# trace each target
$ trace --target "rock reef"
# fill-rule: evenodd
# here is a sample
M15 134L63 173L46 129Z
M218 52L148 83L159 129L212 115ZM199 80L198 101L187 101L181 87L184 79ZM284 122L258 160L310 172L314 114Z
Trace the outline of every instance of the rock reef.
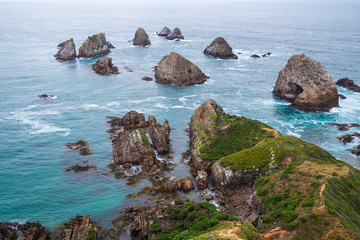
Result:
M288 61L287 65L279 73L273 93L275 97L291 102L291 106L306 111L328 111L334 107L339 107L338 100L338 92L335 84L326 70L320 63L302 54L303 55L293 55Z
M172 32L166 36L166 39L171 40L177 40L184 39L184 36L182 34L180 29L176 27L177 28L174 28Z
M186 86L195 84L199 84L205 82L209 77L204 74L197 66L182 56L174 52L171 52L170 55L163 57L155 68L155 74L156 82L164 84L172 84L180 86Z
M354 81L348 78L341 78L343 79L339 79L336 83L336 85L347 88L352 91L356 92L360 92L360 86L358 86L358 85L354 83Z
M76 48L72 37L71 39L70 39L59 44L57 47L60 48L58 52L55 56L57 60L62 61L70 61L75 60L76 56Z
M168 36L171 32L171 30L167 27L165 26L158 34L158 36Z
M79 49L79 53L78 57L91 58L107 54L111 52L109 46L113 47L110 43L106 41L105 33L100 33L93 35L88 37L88 38L82 45Z
M217 37L210 45L205 48L204 53L204 54L209 55L215 58L228 59L235 59L239 58L232 52L232 49L224 38L220 37Z
M112 58L106 57L103 58L98 60L92 65L92 69L97 73L101 75L119 74L118 67L112 64Z
M82 155L91 155L92 153L89 145L86 141L82 140L78 140L77 142L73 143L69 143L65 144L66 147L70 149L80 150L79 151L79 153Z
M135 34L133 41L133 45L138 46L143 46L143 47L147 45L151 45L151 43L148 35L142 27L138 28Z

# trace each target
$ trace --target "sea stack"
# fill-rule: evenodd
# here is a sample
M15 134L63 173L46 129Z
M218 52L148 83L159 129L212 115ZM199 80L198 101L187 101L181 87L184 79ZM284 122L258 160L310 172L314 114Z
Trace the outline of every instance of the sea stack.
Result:
M92 69L97 73L101 75L119 74L118 68L112 64L112 58L107 57L103 57L105 58L98 60L92 65Z
M158 36L167 36L171 33L170 29L166 26L158 33Z
M176 27L170 34L166 36L166 39L171 40L175 40L184 39L184 36L182 34L180 29Z
M106 42L105 33L99 33L92 36L89 36L88 38L82 45L79 49L79 53L78 57L91 58L98 56L104 55L110 53L109 45L110 46L112 46L111 43Z
M211 44L205 48L204 53L205 54L211 56L215 58L228 59L235 59L239 58L234 54L233 55L232 49L226 41L225 39L221 37L218 37L214 40L213 40Z
M138 46L143 46L143 47L147 45L151 45L151 43L148 35L142 27L138 28L135 34L135 36L133 40L133 45Z
M185 86L189 85L198 84L205 82L209 77L204 74L196 65L182 56L174 52L171 52L170 55L163 57L160 61L158 65L155 69L155 74L156 82L164 84L172 84L180 86L182 85Z
M75 59L76 57L76 48L72 37L71 39L70 39L59 44L57 47L60 48L57 54L55 55L56 59L56 60L63 61L71 61Z
M300 55L293 55L288 61L287 65L279 73L273 93L275 97L291 102L291 106L304 111L328 111L334 107L339 107L338 100L338 94L337 87L324 67L318 62L302 54Z

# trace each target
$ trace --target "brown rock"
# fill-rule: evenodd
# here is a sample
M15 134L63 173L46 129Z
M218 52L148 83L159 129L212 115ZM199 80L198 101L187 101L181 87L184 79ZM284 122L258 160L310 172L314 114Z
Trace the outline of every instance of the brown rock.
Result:
M176 27L177 28L174 28L172 32L168 35L167 34L166 39L171 40L175 40L184 39L184 36L182 34L180 29Z
M148 131L153 143L155 148L158 152L160 154L164 154L169 152L170 150L170 145L169 147L170 140L169 136L170 132L170 128L169 124L167 120L165 120L163 125L159 124L156 120L155 117L150 115L148 120L149 124Z
M148 124L145 120L144 114L143 113L139 113L133 110L131 110L125 114L121 120L121 124L124 128L129 130L130 129L143 128L148 126Z
M138 28L135 34L135 36L133 40L133 45L139 46L143 46L143 47L147 45L151 45L151 43L148 35L142 27Z
M123 166L125 168L131 168L131 164L129 163L124 163Z
M99 33L92 36L89 36L88 38L82 45L79 49L79 53L78 57L91 58L98 56L103 55L110 53L109 46L108 42L106 41L105 34L103 33Z
M206 201L210 201L214 199L214 196L210 194L211 195L205 195L204 197Z
M154 79L150 77L143 77L142 80L148 81L152 81Z
M158 36L168 36L171 32L169 28L165 26L160 32L159 34L158 32Z
M113 58L105 57L101 59L96 61L97 62L92 65L92 69L97 73L101 75L119 74L118 69L117 67L112 64L112 59Z
M251 57L256 58L261 58L258 54L255 54L251 55Z
M170 55L166 56L160 61L158 65L155 69L155 74L156 82L164 84L184 85L184 86L202 83L206 81L210 77L208 77L194 64L185 58L175 52L171 52Z
M360 145L358 145L358 146L351 150L351 153L358 155L360 155Z
M67 222L65 223L60 226L61 236L63 240L79 240L96 239L96 234L97 228L95 224L91 220L89 216L85 216L77 215L76 217L71 219ZM91 234L93 234L92 238L91 239Z
M62 61L71 61L75 59L76 57L76 48L73 40L72 38L68 40L59 44L58 47L59 48L60 48L58 52L55 56L57 60Z
M293 55L288 61L287 65L280 72L273 92L274 96L291 102L291 106L306 111L327 111L334 107L338 107L338 94L336 86L324 67L318 62L302 54L303 55Z
M207 179L208 173L207 175L206 171L202 170L197 172L198 174L196 178L196 182L199 189L202 190L206 189L207 185Z
M357 92L360 92L360 86L358 86L358 85L354 83L354 81L347 78L341 78L343 79L339 79L336 83L336 85L347 88L350 90Z
M221 37L217 37L209 46L208 45L204 51L204 54L209 55L215 58L228 59L235 59L239 58L234 54L233 55L232 49L224 38Z

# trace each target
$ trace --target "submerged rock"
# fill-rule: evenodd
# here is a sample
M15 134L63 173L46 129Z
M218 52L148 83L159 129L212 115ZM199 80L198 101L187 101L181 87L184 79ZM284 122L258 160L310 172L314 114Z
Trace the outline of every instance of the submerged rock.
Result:
M252 56L251 54L251 57L256 58L260 58L262 57L257 54L253 54Z
M209 55L215 58L228 59L235 59L239 58L232 52L232 49L226 41L225 39L221 37L217 37L210 45L205 48L204 53L204 54Z
M171 32L169 28L165 26L158 34L158 36L168 36Z
M320 63L302 54L303 55L293 55L288 61L287 65L279 73L273 93L275 97L291 102L291 106L306 111L327 111L334 107L339 107L338 100L338 92L335 84L326 70Z
M85 162L78 163L74 165L67 168L66 168L65 172L69 172L74 171L75 173L87 171L93 171L97 169L96 166L92 166L88 164L90 162L88 161L83 161Z
M74 43L73 38L63 42L58 45L58 48L60 48L58 52L55 56L57 60L62 61L71 61L75 59L76 57L76 48Z
M107 42L105 37L105 33L99 33L92 36L89 36L88 38L82 45L79 49L79 53L78 57L91 58L98 56L103 55L110 53L109 45L111 44Z
M154 79L150 77L145 76L147 77L143 77L142 80L148 81L152 81Z
M360 127L360 124L356 123L347 124L345 123L329 123L328 125L337 127L339 129L337 130L345 131L343 130L348 130L350 128L356 127Z
M37 96L40 98L48 99L52 99L56 97L54 95L42 94Z
M209 77L204 74L197 66L182 56L174 52L171 52L170 55L163 57L155 68L155 74L156 82L164 84L184 85L184 86L202 83L206 81Z
M351 153L352 153L356 155L360 155L360 145L358 145L358 146L351 150L350 149Z
M70 149L78 149L80 154L83 155L90 155L93 153L90 150L89 144L86 141L82 140L78 140L77 142L73 143L69 143L65 144L66 147Z
M176 27L177 28L174 28L172 32L168 35L167 34L166 39L171 40L177 40L184 39L184 36L182 34L180 29Z
M336 85L347 88L350 90L354 91L355 92L360 92L360 86L358 86L358 85L354 83L354 81L347 78L341 78L343 79L339 79L336 83Z
M106 57L103 58L98 60L92 65L92 69L97 73L101 75L119 74L118 67L113 65L112 62L112 58Z
M142 27L138 28L135 34L135 36L133 40L133 45L140 46L152 45L151 44L151 43L148 35Z

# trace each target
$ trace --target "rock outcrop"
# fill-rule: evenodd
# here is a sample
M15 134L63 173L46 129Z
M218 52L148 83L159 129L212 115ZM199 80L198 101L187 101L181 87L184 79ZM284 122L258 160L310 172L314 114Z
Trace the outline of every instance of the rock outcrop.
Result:
M40 98L47 99L52 99L57 98L53 95L47 94L42 94L37 96Z
M142 27L138 28L135 34L135 36L133 40L133 45L139 46L143 46L143 47L147 45L151 45L151 43L148 35Z
M97 229L97 227L95 223L91 220L89 216L85 216L77 215L76 217L69 220L68 222L64 223L59 227L62 239L67 240L80 240L97 239L96 233Z
M355 92L360 92L360 86L358 86L358 85L353 82L355 81L348 79L350 78L341 78L343 79L339 79L336 83L336 85L347 88L350 90L354 91Z
M171 32L169 28L165 26L158 34L158 36L168 36Z
M62 61L71 61L75 59L76 57L76 48L72 37L71 39L70 39L59 44L57 47L60 48L58 52L55 56L57 60Z
M163 57L155 68L155 77L157 83L168 84L172 84L180 86L182 85L185 86L189 85L198 84L205 82L209 77L204 74L197 66L182 56L174 52L171 52L170 55Z
M66 147L70 149L75 149L80 151L78 152L82 155L90 155L93 153L90 151L90 147L89 145L86 141L82 140L78 140L77 142L73 143L69 143L65 144Z
M3 240L15 240L19 239L30 240L49 240L54 239L52 236L50 231L43 226L38 222L27 222L23 224L17 223L0 223L0 239Z
M184 39L184 36L182 34L180 29L176 27L177 28L174 28L172 32L166 36L166 39L171 40L177 40Z
M197 172L196 181L197 185L200 190L203 190L207 188L207 179L208 175L206 171L202 170Z
M113 118L110 122L111 126L113 151L114 163L117 165L125 165L129 166L129 163L134 164L139 164L142 166L151 168L159 163L154 152L154 148L161 154L168 153L170 148L169 144L170 140L169 137L170 131L170 127L166 119L163 125L159 124L153 116L149 116L149 121L145 120L144 114L132 110L124 115L123 118ZM150 142L148 138L147 133L151 136L153 146Z
M104 33L99 33L92 36L89 36L87 40L85 41L79 49L79 53L78 57L91 58L98 56L104 55L110 53L110 51L109 46L113 46L111 44L106 41L106 38Z
M239 58L232 52L232 49L224 38L220 37L217 37L210 45L205 48L204 53L204 54L209 55L215 58L228 59L235 59Z
M65 172L69 172L74 171L75 173L89 171L93 171L97 169L97 168L98 167L89 165L89 161L87 160L82 162L81 162L71 166L65 169Z
M191 178L189 177L186 177L182 178L173 178L168 181L166 181L158 186L154 187L154 189L153 190L158 193L170 193L179 191L188 192L194 189L194 184Z
M320 63L302 54L303 55L293 55L288 61L287 65L279 73L273 93L275 97L291 102L291 106L306 111L327 111L334 107L338 107L338 92L335 84L326 70Z
M103 58L98 60L92 65L92 69L97 73L101 75L119 74L118 67L112 64L112 58L106 57Z
M261 56L257 54L253 54L252 56L251 54L251 57L256 58L261 58Z

